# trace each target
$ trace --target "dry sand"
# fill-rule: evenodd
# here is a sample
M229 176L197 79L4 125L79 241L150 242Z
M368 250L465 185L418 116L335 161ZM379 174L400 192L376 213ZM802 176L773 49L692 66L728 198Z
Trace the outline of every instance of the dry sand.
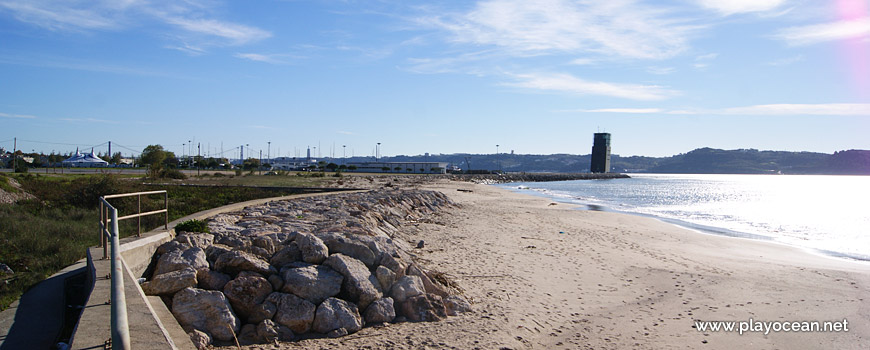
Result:
M421 224L419 232L411 240L425 239L425 248L413 251L424 265L450 275L473 302L474 312L433 323L407 323L370 328L340 339L314 339L293 343L252 346L248 349L478 349L670 349L674 348L705 349L870 349L870 264L824 257L778 244L702 234L648 218L605 212L580 211L563 204L552 205L547 199L518 194L490 186L444 181L424 187L443 192L463 207L444 215L441 223ZM836 333L702 333L693 328L694 320L746 321L751 318L757 321L840 321L847 318L849 331Z

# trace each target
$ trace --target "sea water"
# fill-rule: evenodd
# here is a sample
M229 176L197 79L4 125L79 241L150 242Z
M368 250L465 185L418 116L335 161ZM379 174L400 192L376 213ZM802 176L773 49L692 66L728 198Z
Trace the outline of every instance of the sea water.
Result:
M870 261L870 176L746 175L630 174L631 178L624 179L515 183L496 185L517 191L545 196L557 201L577 204L586 209L625 212L655 217L709 233L776 241L837 256Z

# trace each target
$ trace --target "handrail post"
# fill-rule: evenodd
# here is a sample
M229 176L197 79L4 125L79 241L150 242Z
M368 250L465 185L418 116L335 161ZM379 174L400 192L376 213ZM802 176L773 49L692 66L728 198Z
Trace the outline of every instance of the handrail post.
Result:
M141 237L141 216L137 216L137 237ZM141 214L141 194L137 196L137 206L138 206L137 210L137 214Z
M111 332L112 344L113 349L131 349L126 304L126 300L124 290L124 282L123 265L120 253L119 235L117 209L112 208L111 211L112 259L111 265L112 271L111 288L111 314L112 328Z
M168 231L168 191L166 192L164 192L164 209L166 210L165 215L165 224L164 229Z

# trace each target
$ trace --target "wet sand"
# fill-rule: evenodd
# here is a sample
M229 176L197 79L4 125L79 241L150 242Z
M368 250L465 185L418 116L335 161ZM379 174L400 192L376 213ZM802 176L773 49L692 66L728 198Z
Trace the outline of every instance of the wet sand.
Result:
M870 347L870 264L821 256L778 244L703 234L652 219L624 214L576 210L567 205L490 186L459 182L440 181L422 188L441 191L463 207L444 214L437 223L422 223L408 241L425 240L425 248L412 251L424 265L449 275L464 291L464 295L474 302L474 312L433 323L404 323L369 329L338 339L312 339L293 343L251 346L247 349L531 349L697 349L815 349L819 348L860 349ZM751 318L756 321L841 321L847 318L849 331L832 333L756 333L698 332L693 326L695 320L747 321Z

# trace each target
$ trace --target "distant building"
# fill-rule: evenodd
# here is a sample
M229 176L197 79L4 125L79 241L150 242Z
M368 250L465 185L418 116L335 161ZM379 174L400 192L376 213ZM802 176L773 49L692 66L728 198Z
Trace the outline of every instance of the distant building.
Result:
M608 133L594 133L594 140L591 157L591 165L590 169L592 173L607 173L610 171L611 153L611 149L610 145L611 135Z
M445 174L447 170L447 162L363 162L353 163L348 163L348 166L354 166L357 168L353 171L360 172L387 173L407 173L430 174Z

